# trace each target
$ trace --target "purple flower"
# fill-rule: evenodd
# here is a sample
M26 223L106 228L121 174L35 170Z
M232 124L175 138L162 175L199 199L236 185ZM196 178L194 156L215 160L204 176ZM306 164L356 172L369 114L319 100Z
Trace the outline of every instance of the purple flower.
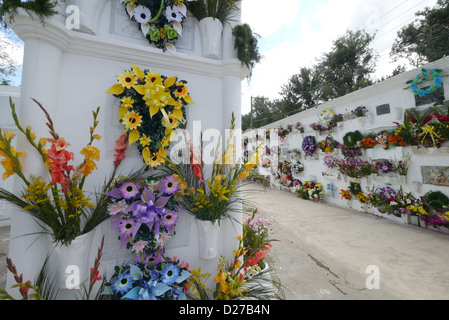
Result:
M176 178L172 176L170 176L160 182L159 188L161 188L162 193L169 194L173 194L179 190L180 190L180 185Z

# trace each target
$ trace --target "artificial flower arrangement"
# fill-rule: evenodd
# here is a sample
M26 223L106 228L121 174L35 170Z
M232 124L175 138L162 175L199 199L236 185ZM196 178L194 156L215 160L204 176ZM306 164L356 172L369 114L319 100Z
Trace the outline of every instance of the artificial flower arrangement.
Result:
M314 189L315 185L316 184L312 181L306 181L302 183L302 185L296 190L300 192L297 192L300 197L305 200L309 200L310 199L309 192L310 190Z
M164 0L156 1L134 0L123 0L120 2L124 3L126 10L132 20L139 24L141 30L144 36L148 41L164 51L175 52L176 50L175 43L179 36L182 36L183 27L183 23L187 15L187 8L182 0Z
M300 132L300 133L304 133L305 129L303 125L302 126L301 122L297 122L294 126L294 128Z
M176 77L167 77L148 70L143 71L132 63L132 70L121 72L117 78L118 83L110 88L107 92L112 94L120 100L121 104L119 110L119 120L125 128L126 138L129 145L136 143L146 165L157 167L164 162L167 155L167 148L171 145L174 135L174 130L184 126L185 118L185 106L193 103L184 80L180 80Z
M212 275L208 273L202 273L201 269L195 270L191 270L192 275L187 285L189 298L204 300L255 300L253 299L262 300L283 299L283 292L280 284L277 280L270 279L266 272L259 265L260 260L266 258L273 242L278 240L270 239L255 249L244 246L242 236L237 237L239 242L238 249L234 250L234 257L229 261L222 255L220 256L216 274L213 279L216 284L215 290L207 289L205 283ZM265 284L271 283L273 287Z
M337 157L335 157L331 155L327 155L323 157L323 165L330 169L335 168L339 168L340 162L341 164L341 159Z
M307 156L312 156L316 154L316 141L314 136L306 136L303 141L302 145L302 149L306 157Z
M114 270L115 271L111 278L105 284L105 289L101 294L106 298L110 300L187 300L186 291L186 286L192 274L188 270L188 264L178 261L175 256L173 259L167 258L163 261L156 263L142 264L144 263L130 264L123 266L116 266Z
M362 189L360 184L355 182L351 182L349 188L350 193L354 196L357 196L361 191L362 193Z
M252 253L259 248L270 241L271 237L271 233L273 232L272 226L274 219L268 219L257 213L256 209L252 214L252 215L245 218L243 224L243 247L252 249L244 253L244 262L254 258ZM263 269L265 264L264 259L266 257L259 256L259 260L257 264Z
M352 201L352 196L350 191L349 190L341 189L339 193L341 197L341 199L350 201L351 199Z
M310 200L319 201L323 198L324 194L325 194L323 190L323 185L318 183L316 184L314 184L314 186L308 190L308 195Z
M326 109L319 114L318 119L319 117L319 122L317 123L313 123L309 126L315 131L317 131L320 133L333 130L338 124L339 123L343 121L343 115L341 114L335 114L335 112L331 110L327 109Z
M422 215L420 219L428 225L431 226L439 226L449 228L449 198L444 194L440 191L428 191L422 198L422 205L425 209L428 214Z
M235 117L232 113L230 134L225 145L222 154L217 147L213 162L208 169L208 175L205 174L206 165L203 159L203 147L201 146L198 152L189 140L185 142L189 152L190 163L175 163L167 158L167 165L159 168L162 173L166 175L176 175L180 184L183 186L182 202L183 208L192 214L196 219L210 221L215 224L228 217L231 210L233 210L233 204L239 200L235 197L239 189L240 183L246 180L255 166L259 164L259 159L261 156L261 150L258 146L248 161L244 162L240 159L235 159L235 146L231 143L235 129Z
M343 143L344 147L348 148L352 148L357 146L360 141L364 138L362 133L360 131L356 130L356 131L347 132L343 137Z
M74 153L69 151L70 143L63 137L59 135L49 114L37 100L33 99L43 112L48 120L47 125L51 138L37 138L30 127L23 128L16 113L14 104L10 98L10 105L13 118L18 129L26 138L32 148L36 150L51 178L48 182L39 176L26 177L22 171L21 158L25 157L27 153L18 151L12 146L12 140L15 136L13 132L3 131L0 135L0 151L1 163L5 170L3 177L5 179L14 174L18 175L25 186L20 197L0 187L0 200L4 200L18 207L41 223L46 230L50 234L54 242L68 247L75 238L92 230L107 218L107 198L105 194L109 189L115 174L115 169L108 182L104 184L102 194L96 195L95 204L83 189L86 179L97 167L97 162L100 158L100 150L93 145L95 141L102 137L94 132L99 123L97 119L99 108L93 112L93 123L89 130L90 136L88 143L79 153L84 157L82 162L75 166L72 162L74 158ZM50 142L50 148L44 148Z
M137 179L140 177L137 176L117 185L107 194L110 200L108 208L108 212L111 217L111 228L117 230L121 244L121 248L125 247L130 250L135 255L136 261L146 263L151 262L160 261L165 252L165 245L169 239L175 235L175 231L179 209L181 205L180 200L182 193L181 185L177 176L172 175L161 179L145 178Z
M326 154L332 153L333 152L340 147L341 144L334 139L333 137L329 136L326 137L326 138L318 143L320 150Z
M431 147L440 148L442 143L449 140L449 110L446 112L436 105L425 110L420 111L415 108L410 109L405 111L403 124L395 123L397 126L395 133L403 138L404 145L409 145L427 148Z
M289 125L285 126L281 126L279 127L277 132L279 137L281 140L282 143L287 135L288 136L292 131L293 129L293 127L292 125Z
M366 115L368 111L366 107L364 106L358 106L358 107L351 111L351 114L355 116L356 118L360 118L365 116Z
M414 95L417 95L421 97L431 94L437 90L437 89L442 87L442 75L441 77L442 69L434 69L430 70L422 69L422 72L417 75L414 79L406 82L407 84L411 84L411 89ZM418 84L424 83L433 80L433 84L427 88L421 89L418 88Z
M291 167L291 170L292 174L296 175L299 174L304 171L304 164L303 164L299 161L295 162Z
M375 138L375 135L374 137L366 136L368 137L364 137L360 142L360 148L365 149L370 149L375 147L378 143Z

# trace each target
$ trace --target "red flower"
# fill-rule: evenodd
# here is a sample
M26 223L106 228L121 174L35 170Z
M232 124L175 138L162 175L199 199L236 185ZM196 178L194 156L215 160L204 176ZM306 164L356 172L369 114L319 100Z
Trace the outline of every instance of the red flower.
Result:
M99 270L96 270L95 274L93 271L95 270L92 267L91 269L91 275L93 282L99 281L103 279L101 278L103 277L99 276Z

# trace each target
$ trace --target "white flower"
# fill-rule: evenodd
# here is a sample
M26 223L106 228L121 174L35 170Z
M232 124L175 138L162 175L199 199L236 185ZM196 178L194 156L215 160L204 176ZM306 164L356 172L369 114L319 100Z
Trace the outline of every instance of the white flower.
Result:
M120 213L124 213L128 207L128 206L124 200L113 203L108 206L108 211L110 215L114 215Z
M390 205L394 206L399 204L398 203L394 201L392 201L391 200Z
M137 255L144 251L145 246L149 243L147 241L141 240L135 243L134 244L132 248L132 252L135 252Z
M147 24L151 19L151 12L149 8L141 5L140 5L136 7L134 11L134 17L137 22L143 24Z
M183 16L180 10L177 6L172 6L174 7L167 6L165 13L165 16L169 22L182 22Z

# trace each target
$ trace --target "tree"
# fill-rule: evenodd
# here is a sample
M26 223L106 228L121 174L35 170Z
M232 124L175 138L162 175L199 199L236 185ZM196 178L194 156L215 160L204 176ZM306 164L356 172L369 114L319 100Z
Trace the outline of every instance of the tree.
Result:
M319 75L317 74L315 69L303 67L298 74L291 76L287 84L283 86L280 93L283 99L283 108L284 112L288 113L295 110L302 111L314 107L317 103L320 85Z
M370 76L374 72L376 56L370 45L375 36L362 31L347 31L345 34L333 42L333 46L330 52L323 54L318 60L317 64L311 67L305 67L301 68L299 73L290 77L287 84L282 87L281 93L283 100L282 109L285 114L291 114L292 110L299 112L313 107L325 101L336 98L370 85L374 83Z
M418 18L412 23L404 27L398 32L398 36L392 47L390 55L396 61L400 58L406 58L414 67L418 67L426 63L434 61L449 55L449 0L438 0L437 5L433 8L427 8L423 11L420 11L415 14Z
M7 48L10 43L4 39L0 39L0 85L11 85L11 81L14 76L16 75L17 69L17 65L13 59L11 57L7 51Z
M244 131L253 127L258 128L278 120L282 118L283 111L280 108L280 104L278 100L271 101L265 97L252 97L252 112L242 116L242 130Z
M318 96L319 100L326 101L342 96L373 84L373 79L369 76L375 71L375 64L376 56L373 49L369 47L375 36L360 30L354 32L349 29L346 34L335 40L331 51L323 55L316 67L317 74L321 75L321 80L322 86Z

